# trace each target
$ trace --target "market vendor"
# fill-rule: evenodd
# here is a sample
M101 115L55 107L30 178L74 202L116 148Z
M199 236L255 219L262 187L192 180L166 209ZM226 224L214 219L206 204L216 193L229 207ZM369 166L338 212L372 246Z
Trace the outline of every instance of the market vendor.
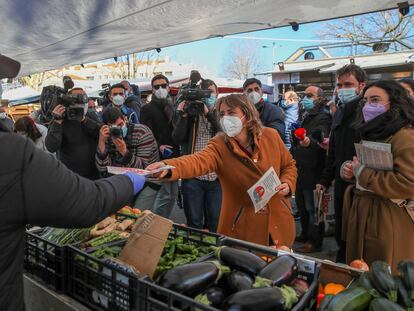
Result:
M272 244L291 247L295 237L295 226L288 198L295 190L297 172L295 163L276 130L262 126L257 111L245 95L233 94L219 99L216 104L216 109L219 114L220 124L224 132L212 138L206 148L195 154L152 164L146 169L153 170L170 164L176 168L156 175L160 178L171 180L194 178L212 172L217 173L221 183L223 194L222 208L219 221L218 232L225 235L239 239L266 245ZM282 183L277 188L277 192L263 209L256 213L251 198L247 192L272 166Z
M92 226L107 216L115 212L132 198L134 194L141 190L145 181L144 177L131 173L111 177L94 182L73 173L51 155L35 147L32 141L17 134L12 134L6 129L0 126L0 246L2 251L0 258L0 305L2 311L9 311L24 310L23 285L23 265L25 234L25 224L32 224L68 228ZM18 69L12 60L0 55L0 79L16 76Z
M366 87L363 93L364 105L360 107L355 126L363 141L376 142L388 144L391 150L393 163L388 163L390 169L381 169L369 167L373 163L362 163L356 158L343 164L341 173L343 178L357 182L356 189L348 188L344 202L344 211L343 236L347 241L346 256L347 262L362 258L370 265L377 260L386 261L392 268L394 273L397 272L397 264L402 260L414 260L414 159L413 155L414 143L414 101L408 95L404 88L395 81L389 80L379 80Z

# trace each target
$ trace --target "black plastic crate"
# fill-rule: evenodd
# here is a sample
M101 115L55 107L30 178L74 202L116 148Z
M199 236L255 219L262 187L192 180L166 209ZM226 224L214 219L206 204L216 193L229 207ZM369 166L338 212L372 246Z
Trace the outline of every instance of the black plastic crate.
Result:
M188 310L217 311L218 309L200 304L188 297L166 289L159 286L151 282L147 279L143 279L140 292L138 293L139 298L142 302L142 311L169 311ZM300 311L311 310L315 305L319 282L320 265L313 261L294 254L290 254L298 258L299 268L299 276L309 283L309 289L301 299L292 309L292 311ZM284 253L271 248L247 242L228 238L220 239L220 245L225 246L229 246L253 252L268 261ZM215 256L211 253L211 257Z
M67 251L66 247L47 241L39 236L43 231L43 229L37 229L39 230L26 231L25 236L25 244L24 267L25 272L31 274L40 279L48 286L52 289L58 292L67 292Z
M145 281L140 281L138 276L132 273L119 269L104 261L91 256L87 253L74 246L69 246L69 294L82 303L95 310L124 311L135 311L142 310L142 297L148 297L145 293ZM198 245L209 246L216 246L220 245L222 238L220 235L199 230L185 227L174 224L169 236L169 240L178 237L183 237L184 241ZM124 245L127 241L119 241L111 244Z

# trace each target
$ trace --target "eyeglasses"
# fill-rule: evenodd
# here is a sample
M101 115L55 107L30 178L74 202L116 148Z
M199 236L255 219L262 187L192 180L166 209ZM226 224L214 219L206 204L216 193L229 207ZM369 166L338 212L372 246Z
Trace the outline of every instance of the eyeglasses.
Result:
M125 94L122 92L118 92L120 93L113 93L113 97L114 96L120 95L122 96Z
M166 89L168 85L169 84L162 84L158 85L154 85L153 87L156 91L157 90L161 87L164 89Z

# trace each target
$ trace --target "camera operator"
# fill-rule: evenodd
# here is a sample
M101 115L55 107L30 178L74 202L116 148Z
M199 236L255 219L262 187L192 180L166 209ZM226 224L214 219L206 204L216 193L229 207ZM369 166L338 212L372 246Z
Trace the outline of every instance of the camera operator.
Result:
M119 83L120 84L115 84L111 86L109 93L109 98L111 102L113 107L115 107L119 108L124 116L127 117L128 121L135 124L139 124L139 122L137 114L134 110L130 108L125 105L126 95L125 91L126 91L123 85ZM108 106L108 107L104 109L104 111L109 107L111 107L112 106Z
M183 101L178 104L177 111L174 121L174 130L172 136L175 142L181 146L181 155L193 154L202 150L206 147L210 139L215 136L219 129L216 113L214 111L214 105L218 95L218 88L214 81L206 79L201 84L201 89L206 89L211 91L210 97L202 99L204 109L202 113L193 114L188 111L189 102ZM206 227L213 233L217 230L221 207L221 186L215 172L195 178L182 180L182 188L184 208L187 220L187 225L191 227L202 229Z
M286 141L285 136L285 132L284 115L282 109L274 104L270 103L266 101L262 98L263 94L261 81L255 78L249 78L244 82L243 87L244 94L246 95L255 106L259 113L260 119L263 125L263 126L273 128L277 131L282 139L282 141Z
M89 117L87 113L88 104L85 97L83 116L80 120L74 120L68 119L68 113L69 108L60 103L52 111L53 119L49 127L45 141L46 147L51 153L56 153L59 160L65 164L68 168L82 176L93 180L99 178L99 174L95 164L95 154L98 141L99 132L101 124ZM70 91L68 95L85 95L84 89L76 88Z
M140 97L136 96L131 85L128 80L124 80L119 83L124 86L126 99L124 104L128 107L135 111L138 118L138 120L140 120L140 116L141 102Z
M157 142L162 159L176 157L179 155L178 148L172 139L174 110L169 95L169 80L163 75L156 75L151 79L152 92L153 96L150 102L142 107L141 112L141 122L151 129ZM176 181L172 182L163 182L162 186L157 195L154 210L154 212L164 217L169 217L176 201L178 190L178 185Z
M129 123L125 117L117 107L109 107L104 111L103 116L104 125L101 127L98 146L96 156L96 165L98 170L102 173L108 172L106 166L114 166L144 169L150 164L159 161L159 157L158 146L150 129L146 125ZM147 182L144 189L140 192L135 202L135 206L143 210L147 209L152 210L157 193L160 188L159 184Z

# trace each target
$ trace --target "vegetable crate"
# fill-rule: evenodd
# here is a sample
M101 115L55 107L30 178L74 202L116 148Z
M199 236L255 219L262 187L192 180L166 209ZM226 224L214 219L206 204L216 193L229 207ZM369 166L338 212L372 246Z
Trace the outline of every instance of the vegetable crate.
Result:
M65 292L67 289L67 274L66 247L54 243L46 240L39 236L43 232L43 228L31 231L26 231L25 236L25 244L24 267L26 272L39 278L50 287L54 290L60 292Z
M69 249L69 295L91 308L95 310L124 311L141 311L143 306L143 299L148 297L145 293L145 286L147 283L131 271L127 271L120 265L113 265L110 261L98 259L83 251L76 247L72 246ZM185 242L198 245L211 246L218 246L222 239L220 235L209 233L199 230L180 226L174 224L169 237L169 241L181 236ZM117 245L123 247L126 241L117 241L109 245Z
M144 278L141 284L141 289L138 295L142 305L140 310L147 311L170 311L187 310L219 311L216 308L201 304L193 299L162 287ZM318 282L321 265L311 260L305 259L300 256L293 255L298 260L299 270L299 277L305 280L309 285L309 289L299 301L293 306L292 311L298 311L313 310L316 305L316 299L318 288ZM260 256L267 261L270 261L279 255L285 254L271 248L243 241L227 238L220 240L220 246L228 246L252 252ZM208 257L203 260L211 260L214 255L212 254Z

